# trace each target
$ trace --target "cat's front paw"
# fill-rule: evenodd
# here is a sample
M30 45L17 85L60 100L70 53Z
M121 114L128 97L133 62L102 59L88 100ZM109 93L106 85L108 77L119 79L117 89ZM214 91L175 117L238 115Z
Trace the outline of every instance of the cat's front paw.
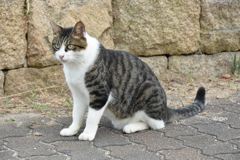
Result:
M61 130L60 133L61 136L72 136L78 133L78 130L74 130L67 128L65 128Z
M95 138L95 134L83 133L79 135L78 139L81 140L86 140L91 141Z

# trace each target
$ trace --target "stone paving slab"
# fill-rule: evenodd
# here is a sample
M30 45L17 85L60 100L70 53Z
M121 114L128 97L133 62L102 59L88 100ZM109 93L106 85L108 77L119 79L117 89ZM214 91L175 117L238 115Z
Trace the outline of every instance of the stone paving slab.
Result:
M239 90L227 99L210 99L204 112L196 116L171 124L167 124L166 128L159 130L146 130L141 132L130 134L125 134L121 131L113 128L109 120L102 118L95 140L91 142L78 140L78 135L83 131L84 125L76 136L68 137L63 137L59 135L61 129L68 126L71 122L71 117L44 117L38 114L7 115L0 117L0 160L54 160L87 160L91 159L102 160L144 160L148 159L155 160L178 160L193 159L216 160L240 160L240 93ZM16 121L6 121L13 117Z

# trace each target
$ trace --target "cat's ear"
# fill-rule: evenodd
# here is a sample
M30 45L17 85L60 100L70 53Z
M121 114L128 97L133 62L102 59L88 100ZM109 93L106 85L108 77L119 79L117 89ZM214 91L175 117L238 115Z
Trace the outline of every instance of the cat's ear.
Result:
M53 36L55 37L60 36L62 32L62 28L53 22L52 21L50 22L53 32Z
M85 38L84 34L85 36L85 25L80 21L76 23L72 32L72 37L76 39L78 39Z

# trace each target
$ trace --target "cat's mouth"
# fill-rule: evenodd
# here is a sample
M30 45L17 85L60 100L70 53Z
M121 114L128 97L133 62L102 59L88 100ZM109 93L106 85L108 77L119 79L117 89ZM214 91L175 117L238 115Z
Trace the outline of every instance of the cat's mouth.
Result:
M64 63L69 62L67 60L61 59L60 62Z
M65 63L69 61L65 59L65 57L58 56L60 57L56 57L60 62Z

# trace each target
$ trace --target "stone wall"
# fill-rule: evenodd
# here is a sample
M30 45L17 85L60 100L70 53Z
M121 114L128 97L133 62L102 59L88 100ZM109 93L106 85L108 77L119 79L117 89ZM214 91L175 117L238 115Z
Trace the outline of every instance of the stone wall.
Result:
M44 88L50 86L58 86L65 85L65 82L60 63L55 59L51 48L52 32L50 25L51 20L64 27L70 27L80 20L85 23L87 32L92 36L98 38L106 48L125 50L139 56L146 56L140 58L151 66L158 77L168 70L181 74L193 74L195 78L201 78L203 73L208 76L218 76L224 73L231 73L232 67L232 60L235 53L240 58L240 52L232 52L240 50L240 0L160 0L83 0L14 0L8 1L4 0L0 0L0 96L18 93L33 89Z

